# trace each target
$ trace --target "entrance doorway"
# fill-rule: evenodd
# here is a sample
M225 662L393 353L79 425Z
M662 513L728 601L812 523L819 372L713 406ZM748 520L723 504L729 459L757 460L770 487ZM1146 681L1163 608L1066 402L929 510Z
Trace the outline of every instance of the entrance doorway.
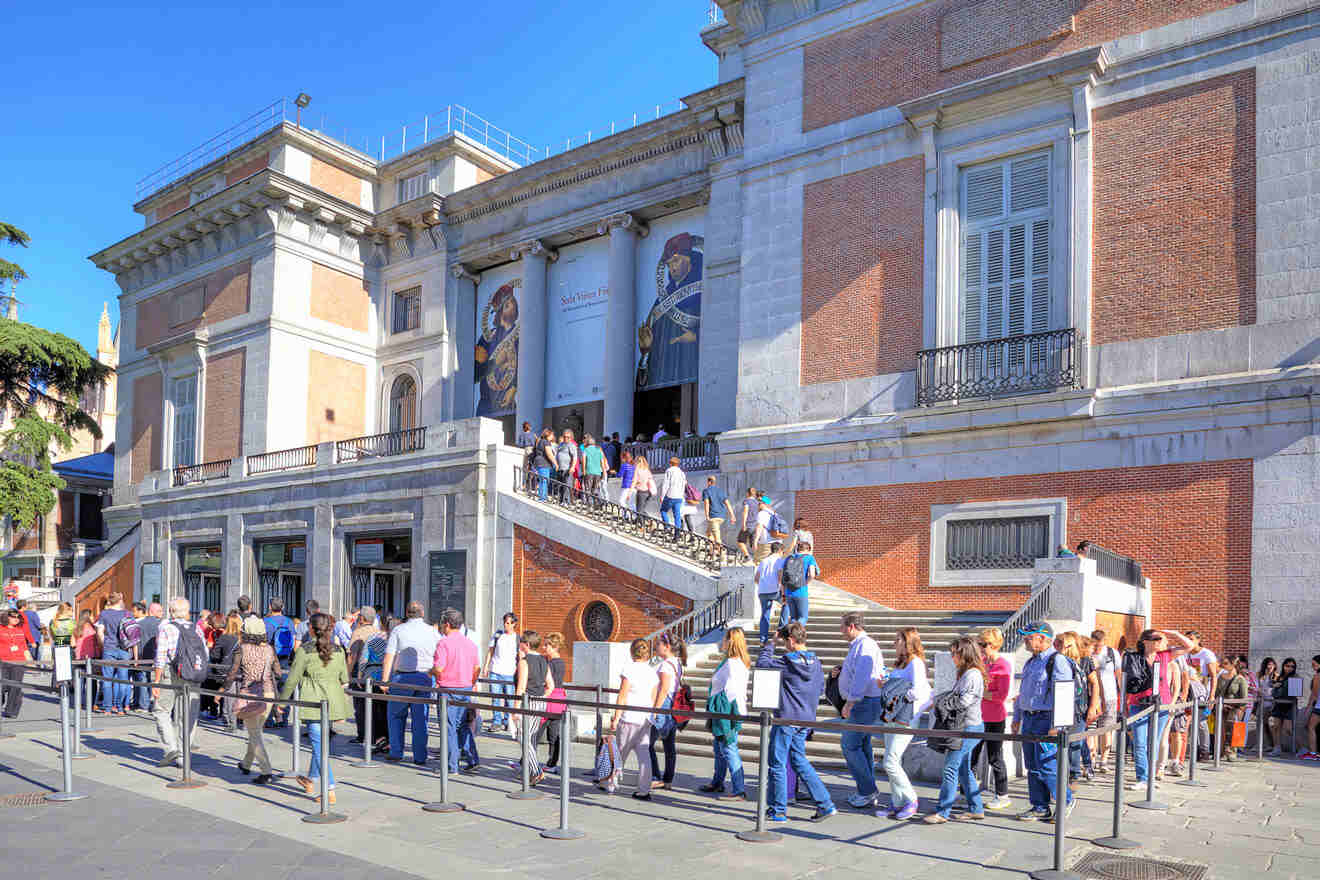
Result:
M643 435L649 440L656 431L657 426L663 426L666 433L671 436L680 437L690 432L698 434L696 401L697 395L697 385L692 382L668 387L639 391L634 394L634 435Z
M285 614L291 617L301 617L303 613L305 560L305 541L287 542L262 542L255 547L259 569L258 576L260 591L260 613L265 614L269 608L271 599L279 598L282 602Z
M195 619L202 610L213 611L222 610L221 574L222 552L218 545L206 546L185 548L183 552L183 574L184 596L189 602L191 614Z
M368 605L378 609L384 615L402 618L411 592L411 538L407 534L401 535L350 539L352 567L351 572L351 584L354 607Z

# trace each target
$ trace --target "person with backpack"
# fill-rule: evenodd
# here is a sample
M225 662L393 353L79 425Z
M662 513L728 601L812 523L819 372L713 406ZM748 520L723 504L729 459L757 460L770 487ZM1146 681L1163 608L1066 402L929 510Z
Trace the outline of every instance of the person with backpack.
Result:
M796 544L793 548L793 552L786 558L780 575L784 607L787 611L785 623L794 620L805 625L808 619L808 598L810 582L820 576L820 570L812 551L810 541Z
M659 709L674 709L680 688L687 688L682 681L687 655L685 643L681 638L668 632L663 632L657 640L654 655L660 660L656 670L659 681L653 705ZM649 735L649 756L654 789L670 789L675 778L677 755L675 739L678 730L678 723L674 715L656 714L650 718L651 729ZM656 753L656 742L662 743L665 760L664 772L662 776ZM691 706L691 691L687 689L687 705Z
M1099 716L1099 683L1091 661L1089 640L1070 630L1056 637L1055 648L1068 659L1072 667L1075 697L1073 732L1085 732L1088 722ZM1074 782L1082 775L1089 782L1093 777L1092 757L1087 740L1082 739L1069 742L1069 778Z
M158 632L156 656L153 667L151 696L154 703L152 713L164 753L157 767L180 766L180 748L178 736L172 716L175 711L186 712L191 737L195 732L200 711L199 694L194 690L185 704L182 691L156 687L162 683L173 685L189 684L197 688L205 681L209 672L209 652L204 641L190 621L190 604L186 598L176 597L169 602L169 621L161 625Z
M282 598L276 597L271 599L268 606L269 612L263 620L267 633L267 637L282 668L289 669L294 650L296 632L294 622L284 614L284 604ZM268 727L276 728L287 726L287 707L274 707L267 720ZM282 687L283 681L277 683Z
M1149 774L1154 771L1149 762L1149 739L1154 734L1157 744L1170 720L1167 708L1181 689L1180 669L1164 632L1148 628L1140 635L1136 650L1125 653L1123 658L1127 711L1130 716L1152 704L1154 692L1157 687L1161 709L1152 726L1152 717L1148 715L1129 726L1136 781L1126 785L1127 790L1134 791L1145 789ZM1156 666L1159 671L1157 682L1155 676Z
M1058 730L1053 727L1054 699L1054 683L1073 681L1072 665L1053 648L1053 629L1044 621L1032 623L1018 631L1031 655L1024 664L1015 714L1014 733L1036 736L1057 735ZM1027 768L1030 808L1017 816L1022 821L1052 821L1051 797L1056 804L1061 798L1065 800L1064 808L1071 813L1074 803L1071 791L1056 792L1058 753L1054 742L1025 742L1023 746L1024 762Z
M133 635L132 631L125 630L122 624L133 616L124 608L123 594L112 591L107 597L107 604L97 619L95 625L101 646L101 658L106 660L125 661L132 659L132 649L137 643L136 639L126 645L121 643L121 637L127 639ZM101 666L99 672L111 680L102 684L100 711L108 714L121 715L127 713L131 694L128 684L130 669L124 666Z
M321 750L322 738L329 735L332 722L350 717L352 712L345 689L349 681L344 653L333 644L333 621L329 616L318 612L309 618L308 639L295 654L293 665L280 691L279 700L288 700L301 684L300 700L313 703L325 702L329 717L322 717L320 706L301 708L300 719L306 725L311 754L307 776L298 776L296 780L309 797L316 797L322 772L326 774L328 804L335 804L335 784L331 767L321 765Z
M780 695L775 717L790 723L770 728L767 821L774 823L787 822L787 769L790 765L801 783L806 786L816 804L816 812L810 819L814 822L824 821L838 813L829 792L806 757L805 744L809 729L791 722L815 722L821 696L825 689L823 668L817 656L807 648L805 627L795 622L779 630L777 636L789 650L776 657L774 643L766 642L760 646L756 669L774 670L780 672Z

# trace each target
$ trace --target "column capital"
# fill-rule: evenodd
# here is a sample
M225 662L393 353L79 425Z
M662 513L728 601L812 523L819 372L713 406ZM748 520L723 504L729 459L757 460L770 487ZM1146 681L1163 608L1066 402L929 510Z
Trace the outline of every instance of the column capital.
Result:
M464 280L471 281L474 285L479 284L480 278L480 273L471 272L464 264L456 263L450 266L450 274L457 280Z
M528 241L515 244L511 250L511 259L519 259L525 256L538 257L544 258L548 262L555 262L560 255L557 250L546 245L539 239L533 239Z
M610 215L598 222L597 231L598 235L604 235L615 229L619 229L632 231L639 237L645 237L649 232L649 225L629 213L623 212Z

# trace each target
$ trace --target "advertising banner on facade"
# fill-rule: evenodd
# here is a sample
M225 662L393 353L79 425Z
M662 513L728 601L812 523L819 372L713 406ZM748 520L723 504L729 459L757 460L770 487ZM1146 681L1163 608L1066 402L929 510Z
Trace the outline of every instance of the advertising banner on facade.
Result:
M522 282L520 262L484 272L477 290L477 319L474 370L476 416L501 416L515 411L517 387L520 294Z
M606 314L608 307L608 238L602 237L560 249L559 259L550 265L548 279L546 393L546 406L553 407L602 399L604 391L604 343Z
M637 294L638 305L636 386L639 390L664 387L697 381L698 356L701 327L701 293L703 281L704 231L704 211L699 209L660 218L652 223L650 234L639 242Z

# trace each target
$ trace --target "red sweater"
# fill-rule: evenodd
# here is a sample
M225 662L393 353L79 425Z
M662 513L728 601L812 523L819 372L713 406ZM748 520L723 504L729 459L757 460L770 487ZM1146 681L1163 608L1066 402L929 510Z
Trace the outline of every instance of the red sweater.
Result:
M984 722L1002 722L1006 720L1006 707L1012 681L1012 668L1009 659L1001 655L988 665L989 679L981 706L982 718Z

